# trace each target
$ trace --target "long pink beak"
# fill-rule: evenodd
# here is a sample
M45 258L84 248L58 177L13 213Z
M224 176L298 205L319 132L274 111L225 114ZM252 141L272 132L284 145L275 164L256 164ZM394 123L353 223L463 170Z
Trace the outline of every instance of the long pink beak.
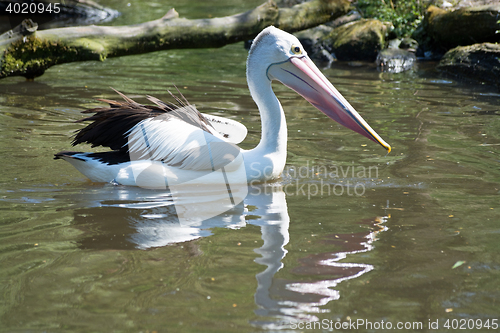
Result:
M332 119L344 126L358 133L383 146L389 153L392 147L384 141L368 124L349 103L328 80L307 56L301 57L291 57L288 61L271 65L268 69L267 73L270 78L274 78L278 80L301 95L314 106Z

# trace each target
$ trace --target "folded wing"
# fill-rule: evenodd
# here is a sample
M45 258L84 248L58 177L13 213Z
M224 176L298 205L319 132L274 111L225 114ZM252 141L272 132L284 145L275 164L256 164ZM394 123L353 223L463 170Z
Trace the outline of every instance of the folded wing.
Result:
M156 105L145 105L138 103L117 91L124 101L119 101L100 99L109 104L110 108L96 108L83 112L95 114L79 121L93 121L89 125L79 131L73 141L73 146L82 143L90 143L92 147L103 146L129 155L130 160L149 160L160 161L166 165L188 170L217 170L232 162L240 154L240 149L234 144L240 142L245 138L247 131L246 127L235 121L216 116L201 114L195 107L184 100L172 95L179 105L165 102L151 96L146 97Z

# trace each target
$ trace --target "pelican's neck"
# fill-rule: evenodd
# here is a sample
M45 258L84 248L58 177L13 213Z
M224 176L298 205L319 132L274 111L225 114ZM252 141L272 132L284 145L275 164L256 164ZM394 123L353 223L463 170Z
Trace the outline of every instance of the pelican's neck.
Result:
M266 80L257 84L249 85L251 94L258 107L260 114L262 131L261 136L261 140L256 149L263 149L267 153L286 153L287 143L287 128L286 121L282 106L272 90L270 81L266 78Z
M266 71L259 70L249 66L247 70L247 79L250 92L252 97L256 103L260 112L261 122L261 139L258 145L248 153L254 162L259 161L259 167L265 174L265 180L279 177L284 168L286 160L287 142L287 127L285 117L282 106L273 91L271 86L271 82L266 75Z

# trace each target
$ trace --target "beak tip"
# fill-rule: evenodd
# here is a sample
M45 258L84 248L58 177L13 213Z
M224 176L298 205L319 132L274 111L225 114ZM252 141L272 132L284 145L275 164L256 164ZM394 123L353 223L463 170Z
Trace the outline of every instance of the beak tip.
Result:
M386 147L385 147L387 151L387 155L388 154L390 153L392 149L390 145L388 143Z

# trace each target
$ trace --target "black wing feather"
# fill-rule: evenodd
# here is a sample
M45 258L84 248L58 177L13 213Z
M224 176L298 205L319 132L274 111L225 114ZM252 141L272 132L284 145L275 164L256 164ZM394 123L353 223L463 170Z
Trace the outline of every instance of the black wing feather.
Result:
M82 113L93 113L93 115L77 121L80 122L92 121L87 126L77 131L72 144L74 146L84 142L92 145L92 147L101 146L108 147L114 150L119 150L124 152L128 152L128 144L127 133L137 124L146 119L168 114L179 117L192 119L205 130L211 126L204 116L193 107L180 110L179 109L190 105L182 95L184 101L176 96L169 92L179 105L171 103L165 102L151 96L146 97L156 105L143 105L134 101L120 92L115 90L125 101L119 101L104 99L98 100L109 104L109 107L103 107L95 108L83 111ZM168 117L163 116L163 118L168 121Z

